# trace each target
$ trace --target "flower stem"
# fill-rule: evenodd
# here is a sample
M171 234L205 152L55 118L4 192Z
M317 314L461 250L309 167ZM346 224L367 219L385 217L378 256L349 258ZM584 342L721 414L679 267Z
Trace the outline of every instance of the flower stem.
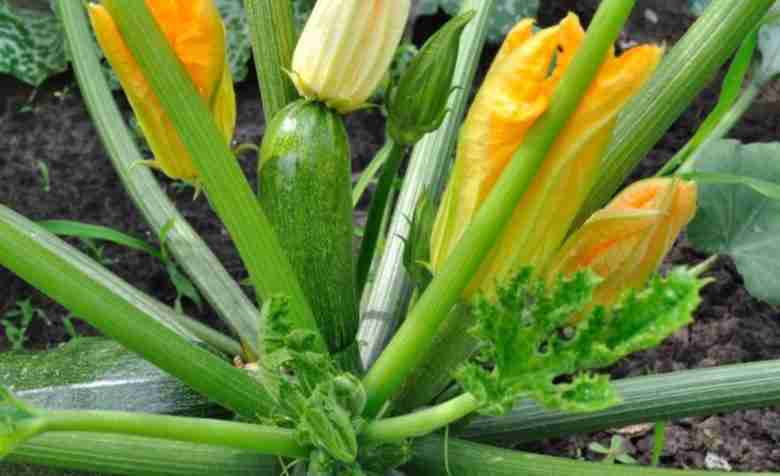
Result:
M98 411L48 411L35 419L40 421L40 432L82 432L131 435L194 443L208 444L255 451L259 453L295 458L308 456L309 451L296 442L294 431L275 427L210 419L167 416L126 412Z
M521 199L558 135L576 108L620 32L636 0L606 0L601 3L584 42L556 91L549 110L530 131L443 268L412 310L401 328L364 379L364 384L368 393L367 416L375 416L388 399L392 397L419 364L430 348L441 324L456 303L510 219L516 204Z
M368 277L380 234L383 220L393 184L397 177L407 148L388 137L388 144L389 150L378 185L371 203L366 226L360 250L356 272L357 296L362 296Z
M293 8L290 0L244 0L250 31L250 35L266 123L270 123L274 115L288 104L296 100L299 96L286 72L290 67L297 37L293 20Z
M424 436L457 421L478 409L478 402L471 394L466 393L444 403L406 415L390 418L375 421L367 426L360 437L375 443L388 443L397 442L409 438Z

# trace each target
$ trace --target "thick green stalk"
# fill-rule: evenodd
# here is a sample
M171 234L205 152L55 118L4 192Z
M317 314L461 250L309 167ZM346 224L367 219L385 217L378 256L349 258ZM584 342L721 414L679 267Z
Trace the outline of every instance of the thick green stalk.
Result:
M648 376L615 381L616 386L624 401L603 411L588 413L569 413L547 410L531 400L519 402L510 414L502 417L479 417L457 432L458 437L483 441L510 441L519 443L621 427L645 422L674 420L694 416L705 416L745 409L759 408L774 405L780 402L780 360L684 371L661 375Z
M407 466L409 473L430 476L481 476L485 475L498 476L635 476L761 476L757 473L745 473L710 471L678 470L661 469L646 467L585 462L508 450L464 441L452 438L446 441L439 437L429 437L415 442L413 459ZM761 473L765 475L778 473Z
M409 438L425 436L437 430L453 423L473 412L479 408L479 402L470 394L466 393L447 402L406 415L374 421L367 426L360 437L373 443L388 443L399 442Z
M208 110L144 3L133 0L107 0L102 3L110 12L151 87L176 128L200 175L206 192L236 245L258 294L263 297L281 294L289 298L290 315L299 327L309 330L318 336L315 345L324 352L326 348L304 294L271 226L225 140L221 135Z
M310 451L298 444L293 430L255 424L243 423L212 419L154 415L142 413L106 411L60 411L45 411L31 421L39 434L50 432L78 432L128 435L218 446L255 451L262 454L296 458L308 456Z
M601 173L575 224L582 223L596 210L600 208L608 201L630 173L711 80L720 68L740 45L743 40L763 18L776 0L754 0L748 1L714 0L707 10L668 54L647 87L626 108L620 118L614 134L614 139L604 160Z
M107 335L216 402L243 415L252 417L271 408L272 399L252 378L209 352L195 345L171 329L172 324L159 318L164 308L84 255L23 217L0 205L0 266L5 267Z
M288 104L294 101L299 97L287 73L290 69L297 36L293 19L293 9L291 0L244 0L250 31L250 35L266 123L270 123L274 115Z
M277 476L277 458L261 455L253 451L237 450L223 447L113 434L56 432L45 434L34 438L14 450L4 461L13 464L41 465L56 468L94 472L100 474L109 474L131 476ZM18 476L59 475L63 473L41 469L40 473L28 467ZM0 462L0 472L6 476L16 476L14 469Z
M461 121L464 115L475 74L484 45L489 22L496 0L464 0L460 12L473 10L478 13L463 32L452 86L453 91L448 104L449 112L440 128L424 137L414 148L388 232L383 254L376 267L375 277L366 298L358 339L361 344L360 352L365 367L369 367L376 359L396 328L399 319L406 309L411 289L409 278L403 264L405 241L409 235L410 227L409 217L413 216L421 194L427 190L433 200L440 194L453 154Z
M635 2L631 0L604 0L594 18L585 40L561 82L546 113L530 131L448 260L412 310L401 328L364 379L364 384L368 394L367 414L375 415L389 398L393 396L425 356L432 344L439 327L458 300L510 219L515 205L522 197L558 135L565 126L595 76L609 49L617 38Z
M383 219L392 187L398 175L406 151L406 147L388 137L389 151L375 192L371 203L357 263L356 276L357 296L361 296L366 285L381 231Z
M159 237L166 228L165 245L184 269L217 313L236 333L252 353L257 354L259 312L245 295L240 287L230 276L216 257L185 219L176 209L147 168L136 165L143 160L107 85L82 3L64 0L57 3L80 89L97 129L113 163L127 191L155 234Z

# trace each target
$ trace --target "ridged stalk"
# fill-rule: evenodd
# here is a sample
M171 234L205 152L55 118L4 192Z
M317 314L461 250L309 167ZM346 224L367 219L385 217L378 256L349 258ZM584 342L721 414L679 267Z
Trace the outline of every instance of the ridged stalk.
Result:
M94 433L73 433L63 432L44 434L33 439L14 450L4 461L8 463L32 465L17 473L13 468L0 462L0 473L6 476L49 476L62 475L60 471L36 466L40 465L68 470L77 470L105 474L132 476L277 476L277 458L264 456L254 452L230 449L223 447L170 441L132 436Z
M409 473L430 476L447 476L451 475L466 476L518 476L645 476L762 476L757 473L658 469L647 467L586 462L507 450L451 438L447 441L439 437L429 437L415 442L413 459L408 466ZM760 473L765 476L778 473Z
M665 421L776 405L780 400L780 360L684 371L667 374L617 380L615 384L623 398L623 402L605 410L591 413L568 413L546 410L532 401L521 401L509 415L501 417L479 417L455 433L458 437L483 441L510 441L519 443L621 427L646 422Z
M411 294L410 281L403 265L404 241L409 234L410 226L409 219L413 214L420 197L425 190L430 190L432 197L438 196L442 190L456 143L460 124L463 118L476 70L483 49L488 25L496 0L465 0L461 11L475 10L477 14L463 32L453 83L453 92L448 105L450 111L440 128L424 137L414 148L388 232L383 254L377 266L366 299L358 337L363 365L368 367L376 360L397 326L400 317L405 311Z
M743 40L763 18L776 0L754 0L748 1L714 0L705 12L668 54L645 90L629 104L621 116L614 134L614 139L604 160L601 173L574 226L585 221L588 216L607 202L631 172L712 79L720 68L738 48Z
M137 165L143 160L107 85L85 13L81 2L62 0L57 3L81 92L111 160L129 195L149 225L155 235L160 236L165 229L165 245L218 314L236 333L252 354L257 352L259 313L208 247L170 201L148 169Z
M293 9L291 0L244 0L250 31L250 35L266 123L270 123L274 115L288 104L296 100L298 95L287 72L291 70L291 63L297 37L293 17Z

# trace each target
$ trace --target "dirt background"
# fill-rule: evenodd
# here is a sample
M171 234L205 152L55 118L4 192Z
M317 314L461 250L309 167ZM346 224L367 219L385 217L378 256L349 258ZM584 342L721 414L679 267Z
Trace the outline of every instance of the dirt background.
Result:
M107 158L72 77L67 74L50 80L38 91L0 74L0 202L33 219L67 219L108 226L155 242L139 213L133 208ZM614 378L776 358L780 357L780 314L776 308L750 298L730 259L718 259L710 274L718 280L707 288L695 323L666 341L657 349L630 357L611 370ZM674 422L667 430L668 439L661 465L682 468L708 468L715 455L736 471L780 471L780 408L771 408ZM46 315L46 319L36 318L29 328L27 348L38 350L49 348L71 338L62 322L69 314L7 271L0 269L0 317L14 308L16 302L27 298ZM652 41L673 44L693 20L678 0L641 0L621 40L623 44ZM104 262L118 275L164 302L172 303L176 294L161 264L144 254L106 244L103 251ZM182 189L169 182L162 181L186 218L191 222L238 280L245 274L226 233L203 199L192 201L192 189ZM688 110L637 169L635 177L649 175L682 146L715 103L718 89L715 82ZM769 89L731 135L746 142L768 142L780 139L780 94ZM383 141L383 119L378 112L363 111L350 116L347 121L352 142L355 174L364 168ZM265 128L255 82L249 81L238 85L239 109L236 143L259 143ZM609 446L610 432L527 444L522 449L597 460L603 457L587 449L593 441ZM595 0L546 1L538 19L542 25L554 23L568 10L575 10L587 22L594 12ZM653 434L648 429L625 438L625 451L644 464L649 462ZM667 259L669 264L692 264L705 258L691 248L683 237ZM444 18L430 17L417 21L414 38L418 41L426 37ZM186 303L186 313L219 326L211 311ZM249 154L241 158L244 171L254 184L255 159ZM94 331L75 318L75 329L82 335L94 335ZM480 74L484 72L496 48L487 48ZM7 350L10 344L4 334L0 338L0 351ZM40 171L47 168L49 187ZM117 95L126 112L127 102Z

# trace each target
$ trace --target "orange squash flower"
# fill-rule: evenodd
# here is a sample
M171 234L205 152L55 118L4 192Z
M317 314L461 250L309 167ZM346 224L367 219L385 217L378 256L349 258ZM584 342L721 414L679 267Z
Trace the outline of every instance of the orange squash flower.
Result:
M462 128L455 165L437 219L432 238L432 267L438 270L450 254L531 127L547 109L556 88L582 42L585 34L576 15L570 14L560 24L534 33L533 20L523 20L510 32L492 65ZM618 56L610 52L582 101L551 149L525 195L517 205L510 223L466 292L467 296L479 289L489 292L495 289L495 284L506 279L524 266L543 267L564 240L573 220L594 182L603 153L609 144L618 113L653 73L662 55L662 48L655 46L640 46Z
M213 0L145 0L146 4L169 43L191 78L202 99L208 106L216 123L228 142L232 140L236 116L235 95L227 57L225 31L221 18ZM154 155L154 159L150 164L172 178L192 182L197 182L198 173L178 134L147 81L107 9L99 4L89 4L89 15L99 43L120 81L147 141Z
M658 268L680 232L694 217L697 206L697 187L695 183L673 178L655 178L636 182L624 190L607 206L593 214L582 227L569 237L553 259L545 272L547 281L552 283L559 275L568 276L583 269L590 269L604 280L595 289L593 303L608 306L616 303L627 289L640 289Z

